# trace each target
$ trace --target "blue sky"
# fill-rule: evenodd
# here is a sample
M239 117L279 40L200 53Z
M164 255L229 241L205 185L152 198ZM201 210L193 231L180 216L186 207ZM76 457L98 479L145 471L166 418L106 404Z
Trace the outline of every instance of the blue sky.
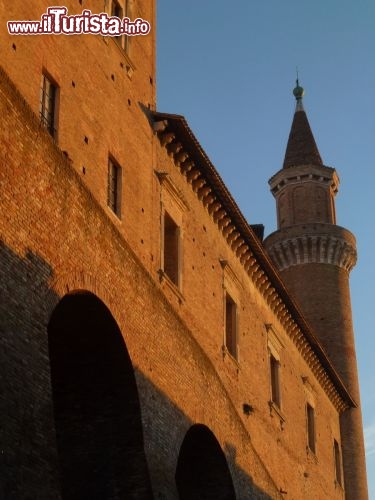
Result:
M223 0L201 1L158 0L157 47L158 111L183 114L232 193L249 223L263 223L267 235L276 228L275 204L268 188L268 179L281 168L294 110L294 99L291 92L295 83L296 65L299 69L300 83L305 89L304 105L324 164L336 168L341 179L340 190L336 200L337 222L357 235L358 263L351 275L352 300L366 442L370 499L375 499L375 374L374 366L375 338L370 312L375 305L375 269L373 251L375 244L375 198L373 191L375 180L375 3L371 0L308 0L270 0L266 1L240 0L229 3Z

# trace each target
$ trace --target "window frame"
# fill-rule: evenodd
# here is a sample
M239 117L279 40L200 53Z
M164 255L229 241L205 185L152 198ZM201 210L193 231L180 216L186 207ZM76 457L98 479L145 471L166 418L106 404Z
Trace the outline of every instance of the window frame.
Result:
M179 289L181 289L181 254L182 250L181 239L181 228L169 211L164 208L162 212L162 270L166 277ZM173 225L174 232L172 245L169 244L167 240L167 234L166 229L167 227L166 220L169 226ZM168 272L169 268L175 267L172 272ZM175 248L171 250L170 246L174 246Z
M225 288L224 297L224 344L225 348L230 355L238 362L238 307L237 303L233 298L231 294ZM228 309L230 309L230 320L228 317Z
M116 216L121 220L122 198L122 168L118 162L109 154L108 160L107 185L107 205Z
M265 325L267 333L268 366L270 397L269 403L271 410L274 408L276 412L280 417L282 423L285 421L285 417L282 413L283 400L282 395L282 388L281 381L282 383L281 364L281 351L284 349L284 345L279 335L271 323Z
M276 357L273 352L269 351L269 361L270 379L271 397L270 401L279 409L281 409L281 392L280 375L280 371L281 365L279 357Z
M160 228L160 236L159 247L160 251L159 270L160 282L167 284L172 291L177 297L180 304L184 299L182 294L183 288L183 264L184 212L189 211L189 206L180 189L173 182L168 172L163 171L153 170L161 186L160 193L160 212L159 216ZM165 227L165 213L166 211L179 229L178 238L178 285L172 282L169 277L165 272L164 259L164 251L165 241L164 237Z
M341 448L339 442L335 439L334 438L333 454L334 462L335 480L338 485L342 487L343 487L343 474L342 459Z
M316 454L316 419L315 410L314 406L307 402L306 405L306 424L307 440L307 444L308 448L312 453Z
M126 18L130 18L130 0L110 0L109 11L109 15L118 17L121 19ZM118 46L128 55L130 51L130 36L125 34L112 37ZM121 13L116 12L116 8L121 9Z
M50 75L47 71L43 70L41 76L39 104L39 114L40 120L43 126L56 141L57 139L57 134L58 126L57 128L58 116L59 87L55 80ZM52 88L53 92L51 96L49 92Z

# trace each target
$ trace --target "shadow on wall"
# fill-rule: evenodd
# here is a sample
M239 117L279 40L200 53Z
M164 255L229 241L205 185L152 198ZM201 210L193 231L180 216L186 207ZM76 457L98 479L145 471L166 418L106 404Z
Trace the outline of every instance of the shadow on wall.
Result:
M0 477L0 499L5 500L21 499L26 500L49 500L59 498L56 451L51 400L47 339L45 325L45 307L43 298L46 297L48 289L46 284L52 273L50 266L34 253L27 253L21 258L0 240Z
M152 498L151 487L143 442L142 424L138 394L133 367L119 328L107 307L94 294L81 292L64 296L54 310L48 326L48 330L53 400L58 452L61 467L63 500L74 500L129 499L133 498L145 500Z
M217 440L212 432L206 426L199 424L194 424L187 432L180 449L176 472L176 482L180 500L193 500L199 498L210 498L220 500L235 500L236 498L232 479L225 456Z
M83 292L65 296L59 302L49 319L46 314L45 298L52 295L47 284L53 273L51 267L35 254L29 253L21 257L0 243L0 411L1 417L0 440L0 499L5 500L129 500L170 499L197 500L270 499L236 463L236 449L228 443L225 455L214 435L207 427L189 421L182 409L177 407L142 373L134 370L119 328L107 307L93 294Z
M225 443L223 451L212 430L198 422L192 422L186 415L182 409L178 407L163 393L142 373L135 372L141 400L147 400L147 412L143 412L145 442L155 500L270 500L282 497L276 489L270 477L269 491L273 492L272 496L258 487L248 473L243 470L237 462L236 453L236 447L230 443ZM253 449L248 449L249 463L257 460L253 453ZM263 465L257 462L258 471ZM148 447L152 439L152 447Z

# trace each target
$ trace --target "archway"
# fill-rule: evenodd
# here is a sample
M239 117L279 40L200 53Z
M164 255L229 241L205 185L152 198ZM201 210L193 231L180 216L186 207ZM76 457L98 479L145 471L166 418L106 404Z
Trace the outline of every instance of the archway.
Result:
M212 432L205 425L193 425L187 433L181 447L176 472L176 483L180 500L235 500L236 498L233 483L225 456L217 440Z
M58 454L60 463L63 500L99 500L152 499L150 483L143 444L142 425L137 388L132 364L119 328L109 310L95 295L88 293L75 293L64 297L53 311L48 327L48 334L52 389Z

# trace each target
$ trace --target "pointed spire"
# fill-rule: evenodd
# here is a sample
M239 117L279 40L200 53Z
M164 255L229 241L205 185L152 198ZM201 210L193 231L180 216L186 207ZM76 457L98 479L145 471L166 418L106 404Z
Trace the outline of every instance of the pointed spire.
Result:
M290 168L288 167L310 164L319 165L323 165L323 163L320 155L303 106L302 100L304 93L304 89L299 85L298 74L297 75L296 86L292 92L296 99L296 108L288 141L284 161L283 168Z

